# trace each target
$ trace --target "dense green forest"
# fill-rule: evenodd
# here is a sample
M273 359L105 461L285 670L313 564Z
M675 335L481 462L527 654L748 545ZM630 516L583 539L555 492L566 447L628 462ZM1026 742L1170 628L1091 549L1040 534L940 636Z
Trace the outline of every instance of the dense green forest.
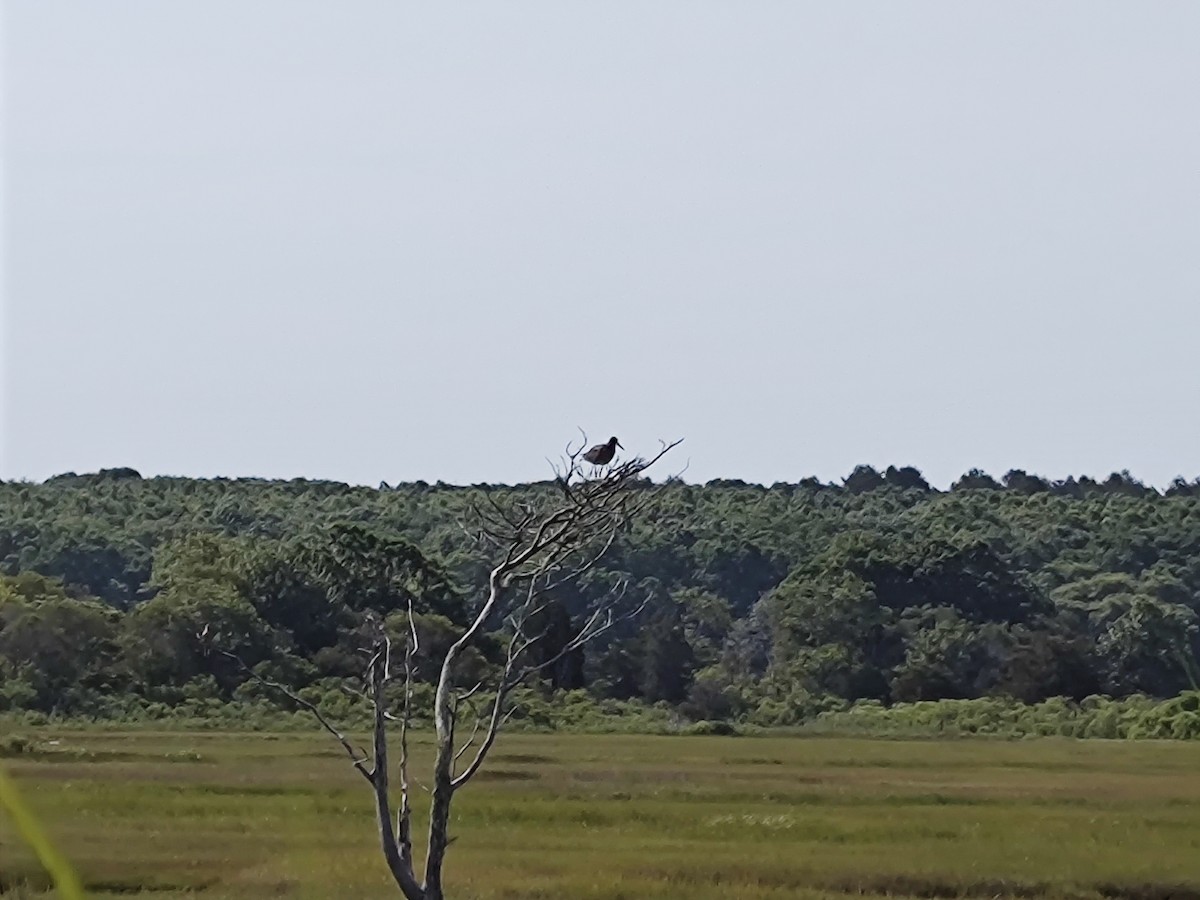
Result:
M840 484L667 483L649 509L618 540L599 569L561 591L544 615L548 643L582 613L592 593L623 577L651 600L641 617L555 664L536 688L542 697L588 695L613 709L656 704L682 718L793 725L856 700L892 704L947 698L1002 697L1032 703L1051 697L1171 697L1195 685L1200 603L1200 482L1177 481L1160 493L1127 475L1053 482L1016 470L997 480L973 470L944 492L932 490L916 469L859 467ZM195 636L207 624L225 634L249 665L318 696L338 697L337 684L360 668L347 611L370 609L383 617L402 616L411 595L425 648L445 646L476 601L491 561L474 548L462 526L473 498L554 491L553 483L518 486L382 485L377 489L328 482L157 478L123 469L0 485L0 709L102 717L262 700L262 690L226 659L207 654Z

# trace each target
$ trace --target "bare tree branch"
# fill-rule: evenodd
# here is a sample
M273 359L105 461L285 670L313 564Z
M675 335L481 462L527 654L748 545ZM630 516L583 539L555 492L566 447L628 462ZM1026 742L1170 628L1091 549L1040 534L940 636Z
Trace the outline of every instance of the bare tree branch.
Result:
M408 774L409 753L408 740L408 731L411 722L413 687L413 659L420 648L411 595L407 599L409 635L404 654L404 698L399 740L400 754L398 771L400 779L401 802L397 818L397 836L401 858L408 870L412 872L412 842L410 788Z
M316 705L306 700L297 693L281 683L265 678L257 673L242 660L238 655L220 648L216 648L219 654L237 663L243 673L256 682L278 693L309 712L317 720L321 727L338 741L346 752L357 771L370 782L373 778L373 769L366 768L370 757L365 754L361 756L357 753L342 732L331 723Z

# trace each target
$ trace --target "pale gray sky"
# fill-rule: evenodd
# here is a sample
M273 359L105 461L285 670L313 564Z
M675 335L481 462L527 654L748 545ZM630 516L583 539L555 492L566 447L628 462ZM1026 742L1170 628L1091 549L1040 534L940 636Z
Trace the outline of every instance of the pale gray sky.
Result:
M473 3L11 0L4 6L4 397L1 476L10 479L128 464L148 474L299 476L345 480L514 481L538 478L577 425L640 450L662 437L686 436L687 480L841 478L858 462L912 464L941 486L968 468L1102 475L1125 467L1153 484L1200 473L1200 4L1187 2L823 2Z

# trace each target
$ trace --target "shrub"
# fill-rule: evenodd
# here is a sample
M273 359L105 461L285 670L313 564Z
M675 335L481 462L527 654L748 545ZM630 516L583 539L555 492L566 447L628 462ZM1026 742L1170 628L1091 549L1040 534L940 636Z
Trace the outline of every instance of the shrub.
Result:
M37 747L36 742L24 735L12 734L0 739L0 758L27 755L36 751Z
M1008 698L992 697L969 700L918 701L885 707L877 701L861 701L845 710L820 713L809 727L813 730L860 733L918 735L944 734L1016 737L1050 735L1084 738L1151 738L1186 740L1200 738L1200 692L1190 691L1169 700L1159 702L1140 694L1117 700L1101 696L1090 696L1077 703L1058 696L1034 705Z

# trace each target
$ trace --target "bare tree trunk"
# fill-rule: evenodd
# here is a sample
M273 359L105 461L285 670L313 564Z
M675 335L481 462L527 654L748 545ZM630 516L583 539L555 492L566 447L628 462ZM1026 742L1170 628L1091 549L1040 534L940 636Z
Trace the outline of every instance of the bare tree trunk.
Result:
M449 819L453 789L449 782L449 772L447 768L445 777L441 774L440 767L436 767L435 784L432 792L427 859L425 870L425 900L443 900L442 879L442 870L449 837L448 833Z
M424 876L426 900L443 900L442 871L448 841L449 817L453 793L454 731L454 711L451 705L451 686L457 643L445 657L435 697L435 718L436 752L434 767L426 864Z
M407 900L427 900L427 894L416 880L411 864L411 854L407 860L399 843L393 826L389 794L389 763L385 687L388 676L390 647L379 646L372 661L370 674L374 703L373 751L374 761L371 776L376 801L377 819L382 851L389 870Z

